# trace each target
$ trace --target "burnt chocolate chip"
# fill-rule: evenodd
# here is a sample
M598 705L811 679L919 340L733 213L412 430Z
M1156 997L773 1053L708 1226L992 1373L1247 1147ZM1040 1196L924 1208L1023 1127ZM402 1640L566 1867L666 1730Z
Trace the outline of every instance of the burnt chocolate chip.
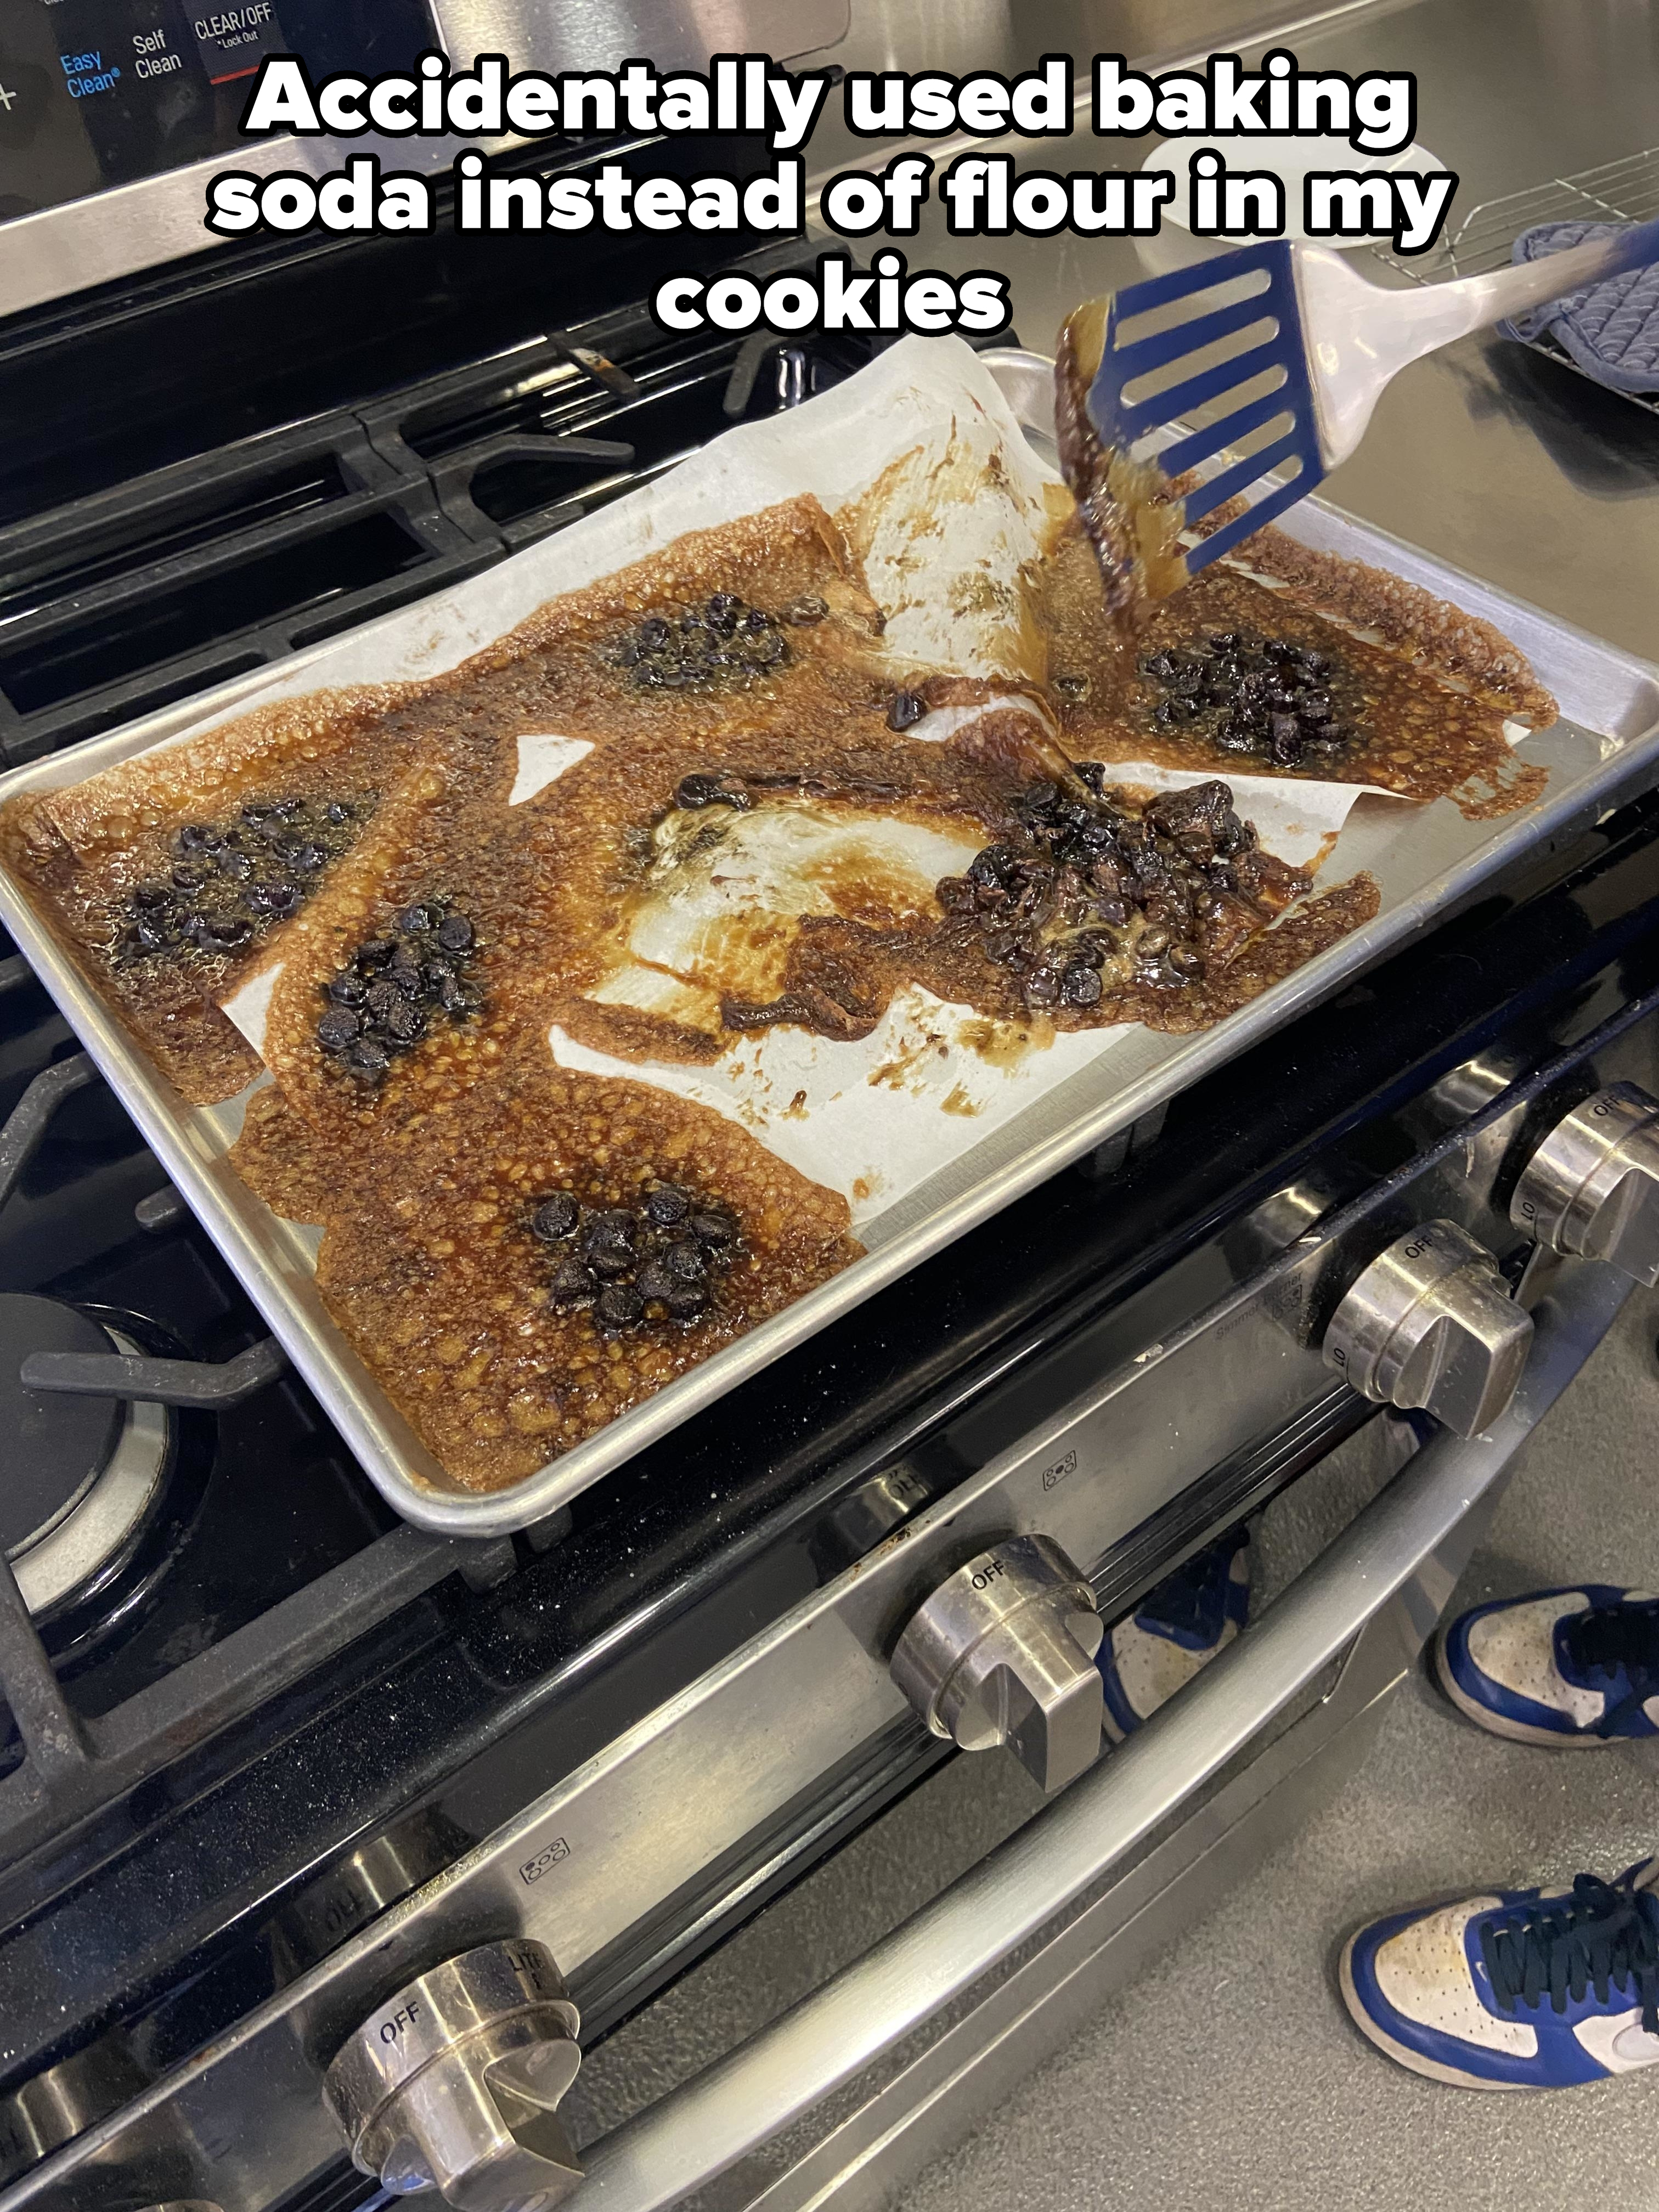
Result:
M532 1218L531 1227L537 1237L549 1243L557 1242L569 1236L576 1228L580 1217L580 1207L575 1199L568 1193L559 1193L538 1205Z
M252 935L252 922L247 915L216 914L211 915L201 915L192 917L187 933L201 950L211 953L221 953L239 950Z
M658 1185L646 1194L642 1208L646 1218L655 1228L670 1228L684 1219L690 1208L690 1201L684 1192L671 1185Z
M613 1208L596 1212L590 1215L583 1229L582 1243L584 1251L590 1254L596 1250L632 1245L635 1226L633 1214L625 1209Z
M631 1326L643 1317L644 1302L635 1289L622 1285L611 1285L599 1293L594 1309L596 1319L605 1328L618 1328Z
M638 635L640 645L647 651L656 651L667 643L671 635L671 626L666 619L659 616L647 617L640 625Z
M578 1259L573 1256L564 1260L555 1272L550 1285L550 1299L556 1307L585 1300L592 1296L596 1287L595 1279L591 1270Z
M295 912L301 902L301 894L297 885L289 881L280 879L273 882L254 884L246 895L248 906L253 913L279 919L286 917Z
M393 1009L403 1005L403 994L396 981L382 979L369 986L365 993L364 1004L368 1013L378 1021L387 1021Z
M709 1294L707 1286L702 1284L681 1283L671 1291L665 1301L670 1313L676 1320L689 1321L695 1318L708 1306Z
M703 1249L696 1243L687 1239L669 1245L662 1255L663 1262L670 1273L678 1279L686 1282L701 1281L706 1271L707 1261Z
M1102 981L1094 966L1085 962L1075 961L1065 969L1061 981L1060 995L1064 1003L1081 1006L1094 1005L1102 995Z
M377 1077L385 1073L391 1065L391 1055L380 1041L370 1036L360 1038L350 1048L347 1055L349 1065L361 1073Z
M692 1214L688 1224L690 1234L702 1244L718 1248L731 1243L737 1235L737 1224L729 1215L708 1208Z
M927 712L926 702L918 695L904 690L895 694L890 704L886 718L887 726L896 732L902 732L914 726Z
M1063 673L1055 676L1053 680L1055 690L1066 697L1079 699L1088 697L1092 689L1092 680L1087 674Z
M641 1266L635 1278L635 1287L643 1299L667 1304L682 1285L661 1261L653 1260Z
M318 1023L315 1034L319 1043L326 1053L336 1054L343 1052L357 1040L361 1024L358 1015L348 1006L337 1005L325 1012Z
M355 1007L362 1005L366 994L367 987L362 978L353 971L348 970L336 976L327 987L329 995L337 1003L346 1006Z
M1287 766L1295 765L1300 761L1304 750L1301 727L1294 714L1274 714L1270 719L1270 740L1272 758L1276 764Z
M143 913L169 907L173 903L173 893L167 884L150 880L138 884L131 895L133 906Z
M392 1037L400 1042L408 1043L416 1042L425 1034L425 1012L418 1006L401 999L385 1018L386 1026Z

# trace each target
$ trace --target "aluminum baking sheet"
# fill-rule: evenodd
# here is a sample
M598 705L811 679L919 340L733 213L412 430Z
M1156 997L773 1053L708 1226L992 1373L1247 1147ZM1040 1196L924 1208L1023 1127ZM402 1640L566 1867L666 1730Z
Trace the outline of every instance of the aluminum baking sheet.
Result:
M1212 1030L1181 1038L1134 1028L1113 1034L1110 1047L1011 1114L858 1224L867 1256L509 1490L481 1496L453 1486L361 1362L317 1297L312 1268L318 1233L279 1219L250 1192L225 1161L240 1108L193 1109L158 1074L59 946L21 886L0 872L0 916L379 1489L410 1522L452 1534L495 1535L541 1520L634 1454L973 1226L1322 999L1430 921L1462 902L1498 867L1659 781L1659 671L1314 499L1293 508L1279 526L1312 547L1382 568L1492 622L1521 647L1563 707L1561 721L1521 741L1518 757L1548 769L1548 786L1533 805L1495 823L1468 823L1447 799L1425 807L1364 794L1350 807L1322 875L1329 882L1369 869L1383 894L1376 918ZM264 698L356 680L397 641L404 670L416 610L386 618L284 665L279 675L241 681L0 778L0 800L23 791L65 787ZM1051 419L1048 362L1010 350L981 357L1038 447ZM534 586L536 548L489 574L497 614L466 646L473 650L569 582Z

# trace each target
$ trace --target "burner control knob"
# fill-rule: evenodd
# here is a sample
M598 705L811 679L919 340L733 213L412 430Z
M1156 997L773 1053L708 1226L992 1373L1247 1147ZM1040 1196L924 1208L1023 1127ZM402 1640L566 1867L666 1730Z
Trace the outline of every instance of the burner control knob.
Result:
M325 2094L351 2147L354 2162L394 2195L433 2190L457 2212L545 2212L576 2187L582 2172L556 2109L579 2070L578 2015L550 1954L537 1942L516 1940L485 1944L436 1966L384 2003L349 2040L327 2069Z
M1659 1284L1659 1102L1635 1085L1620 1082L1600 1091L1570 1112L1540 1145L1521 1178L1510 1206L1515 1225L1554 1252L1603 1260L1643 1285Z
M1323 1357L1361 1395L1402 1409L1423 1408L1461 1436L1483 1434L1506 1408L1524 1367L1533 1334L1532 1318L1512 1300L1491 1253L1452 1220L1438 1219L1423 1224L1395 1241L1364 1271L1338 1306L1323 1338Z
M1090 1587L1061 1549L1044 1535L1012 1537L970 1560L941 1584L908 1622L892 1656L891 1676L934 1734L972 1752L1006 1743L1046 1792L1055 1790L1085 1770L1098 1754L1103 1717L1103 1682L1093 1660L1104 1632Z

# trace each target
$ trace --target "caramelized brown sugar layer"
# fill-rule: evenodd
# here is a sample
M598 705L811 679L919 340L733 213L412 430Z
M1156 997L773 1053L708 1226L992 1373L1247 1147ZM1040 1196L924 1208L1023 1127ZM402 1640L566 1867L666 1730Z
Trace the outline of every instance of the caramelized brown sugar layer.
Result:
M489 1490L519 1480L854 1258L846 1200L785 1166L740 1124L628 1073L653 1061L715 1062L755 1030L793 1025L836 1041L868 1036L898 991L917 984L984 1021L988 1056L1038 1050L1053 1030L1205 1028L1289 974L1376 911L1369 878L1316 892L1310 875L1264 853L1220 778L1179 794L1117 787L1109 763L1153 755L1127 687L1115 720L1097 689L1034 690L928 742L922 698L989 696L935 671L896 665L848 539L811 500L700 534L544 608L487 651L436 680L285 703L64 792L11 805L0 838L86 969L187 1096L207 1103L234 1093L261 1066L216 1003L257 974L272 977L262 1050L275 1082L252 1097L235 1164L277 1212L323 1225L319 1291L366 1363L457 1485ZM1169 602L1158 620L1238 621L1193 595L1236 588L1287 635L1334 638L1357 665L1491 714L1540 699L1513 655L1504 691L1478 626L1465 634L1464 694L1409 659L1424 611L1390 601L1400 630L1368 643L1313 607L1314 576L1283 593L1222 573ZM203 945L197 909L224 881L265 902L242 942ZM1036 579L1061 678L1085 616L1065 621L1070 546ZM574 740L559 774L515 805L527 738ZM548 1041L554 1028L617 1063L600 1075L558 1067ZM134 890L165 878L185 904L136 908ZM304 875L291 900L270 895L285 867Z
M286 928L328 880L351 841L342 835L308 869L287 868L290 903L249 912L241 879L224 872L249 828L242 811L350 800L356 832L410 768L496 780L504 805L520 732L551 731L601 744L619 734L717 749L726 731L772 720L822 733L886 702L895 685L879 650L880 619L836 530L816 500L802 499L676 543L660 554L546 606L486 650L432 681L320 693L264 707L198 738L145 753L75 787L14 799L0 816L0 853L35 890L62 939L184 1095L198 1104L231 1097L258 1073L258 1059L219 1008L251 972L279 956ZM775 663L665 672L686 681L650 683L619 657L653 610L694 607L721 587L759 611L804 612L811 618L771 623L784 648ZM170 908L153 947L130 942L145 918L134 898L155 890L211 904L231 925L216 934L195 929L196 910ZM176 871L202 869L207 884L185 893L172 881Z
M322 1297L364 1361L454 1482L491 1492L523 1478L850 1262L862 1249L847 1233L848 1204L780 1161L732 1122L638 1084L564 1073L532 1053L501 1066L492 1084L434 1103L367 1142L315 1158L313 1135L270 1089L257 1093L234 1157L239 1170L276 1208L326 1218L316 1279ZM538 1215L562 1195L580 1216L576 1231L552 1238L537 1231ZM665 1190L686 1202L666 1231L653 1231L646 1207ZM645 1318L607 1325L599 1301L638 1299ZM587 1270L595 1286L559 1300L556 1282L562 1269ZM705 1218L732 1231L722 1243L672 1232ZM673 1316L674 1285L702 1300L684 1319ZM627 1215L631 1235L595 1233ZM653 1264L666 1294L654 1297Z
M1045 623L1051 636L1050 672L1065 745L1073 753L1249 775L1283 775L1370 785L1420 802L1447 796L1472 820L1516 811L1540 795L1547 772L1516 760L1504 730L1506 719L1546 726L1559 711L1516 650L1489 626L1381 572L1311 552L1270 528L1245 542L1237 556L1253 572L1217 562L1156 606L1130 649L1107 616L1093 550L1077 530L1062 536L1045 571ZM1263 664L1267 649L1283 642L1298 649L1297 664ZM1313 673L1293 689L1279 684L1279 671L1300 678L1310 661Z

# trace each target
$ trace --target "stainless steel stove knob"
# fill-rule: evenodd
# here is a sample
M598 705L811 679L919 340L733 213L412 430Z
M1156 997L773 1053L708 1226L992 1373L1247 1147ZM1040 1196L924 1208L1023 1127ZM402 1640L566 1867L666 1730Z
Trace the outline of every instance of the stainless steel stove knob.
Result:
M1540 1145L1521 1178L1510 1206L1514 1224L1554 1252L1603 1260L1646 1286L1659 1284L1659 1101L1633 1084L1620 1082L1601 1091L1569 1113Z
M556 2110L579 2069L578 2015L550 1954L537 1942L518 1940L485 1944L432 1968L380 2008L337 2054L325 2077L325 2097L348 2138L355 2164L396 2195L434 2189L455 2212L542 2212L562 2200L581 2179L581 2169Z
M1099 1752L1103 1712L1103 1683L1093 1661L1103 1632L1091 1589L1060 1547L1044 1535L1013 1537L973 1559L944 1582L907 1624L892 1657L891 1676L933 1733L970 1752L1007 1744L1045 1791L1054 1791L1089 1767Z
M1340 1303L1323 1337L1323 1358L1365 1398L1403 1409L1421 1408L1463 1437L1482 1434L1504 1413L1520 1378L1534 1334L1531 1316L1514 1303L1491 1253L1457 1224L1443 1219L1430 1221L1398 1239L1365 1269Z

